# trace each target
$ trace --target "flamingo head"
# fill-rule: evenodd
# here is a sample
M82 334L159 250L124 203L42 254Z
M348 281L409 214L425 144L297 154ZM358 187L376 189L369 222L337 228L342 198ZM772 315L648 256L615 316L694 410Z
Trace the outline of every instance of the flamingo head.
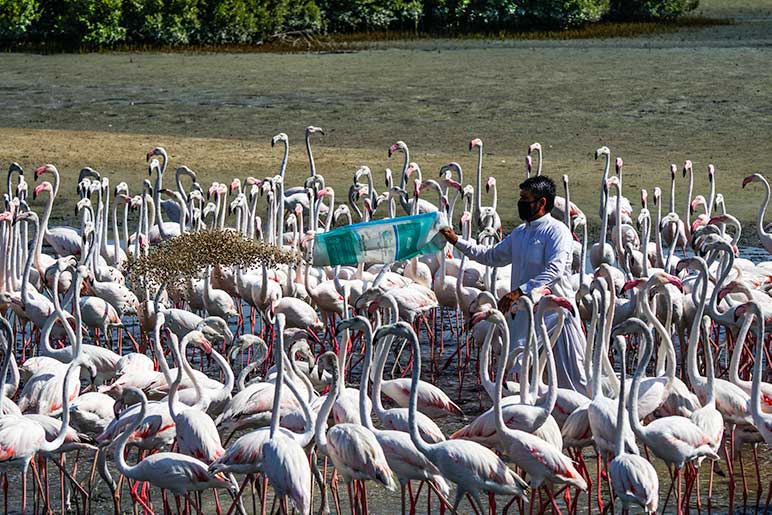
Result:
M494 310L492 309L488 309L473 313L470 320L470 326L474 326L484 320L487 320L490 315Z
M602 156L610 156L610 151L608 147L606 146L602 146L595 151L595 159L599 159Z
M627 291L631 289L636 288L643 284L646 280L642 278L637 278L639 279L634 279L626 281L623 286L623 291Z
M363 206L364 206L369 215L373 215L374 209L370 198L366 198L363 202Z
M763 312L761 307L756 301L750 301L745 303L738 306L734 311L734 317L736 322L741 318L747 314L751 315L755 315L757 318L762 316Z
M655 204L658 203L662 193L660 188L657 185L653 190L653 195L655 203Z
M209 354L212 352L212 346L211 342L207 339L203 332L197 330L189 332L186 336L190 338L190 343L201 349L204 353Z
M50 194L53 192L53 188L50 182L45 181L40 184L34 188L33 193L33 199L35 199L39 196L41 192L46 191Z
M552 291L549 286L542 286L533 289L530 295L531 299L534 303L539 301L543 297L552 295Z
M649 282L655 285L665 285L670 284L676 287L678 290L683 291L682 281L677 277L667 273L663 271L657 271L649 278Z
M709 219L707 223L713 225L724 223L725 223L730 220L729 219L728 215L724 214L720 215L718 215L713 217Z
M623 161L621 158L617 157L615 161L615 166L616 174L619 175L623 165Z
M641 189L641 197L640 195L641 201L641 205L642 209L647 207L648 197L648 193L646 189Z
M355 331L361 331L372 328L371 327L368 319L360 315L353 317L348 319L342 320L337 324L336 329L336 335L340 335L344 330Z
M150 161L153 156L157 156L164 157L165 159L166 153L166 152L164 148L159 146L160 147L155 147L148 151L146 155L146 161Z
M5 212L0 212L0 221L10 221L14 218L13 213L12 211L3 211ZM16 221L18 221L18 216Z
M701 259L696 256L686 256L681 258L676 265L676 271L679 273L684 270L692 268Z
M58 173L57 169L54 165L50 164L45 164L35 170L35 177L36 181L43 173Z
M325 187L317 192L316 197L317 200L320 200L325 197L329 195L331 190L329 187Z
M284 133L280 133L272 137L271 142L271 146L274 147L277 143L281 142L288 143L288 136Z
M486 191L490 191L490 189L496 186L496 178L491 176L491 177L488 178L486 184Z
M707 225L708 218L707 215L702 215L698 216L691 224L691 232L694 233L701 227Z
M540 152L542 151L542 147L540 143L536 142L535 142L528 146L528 154L529 156L533 153L537 151Z
M708 175L709 181L713 182L715 175L715 168L713 164L709 164L708 167Z
M407 148L405 143L404 142L400 140L395 143L389 147L388 151L388 155L389 159L394 153L399 152L404 152L406 148Z
M321 127L313 126L308 126L306 129L306 134L307 138L310 134L314 133L318 133L321 135L325 135L324 131Z
M471 151L475 149L475 148L479 148L482 149L483 144L481 139L479 138L475 138L470 141L469 146L469 150Z
M241 184L240 179L238 178L234 178L230 184L229 187L229 192L232 192L240 188Z
M690 213L694 213L695 210L698 205L702 205L704 208L708 205L707 204L705 197L702 195L699 195L695 196L690 205Z
M684 178L685 176L686 178L687 173L691 173L693 169L692 161L688 160L687 159L684 163L682 173Z
M677 167L676 164L672 163L671 163L670 167L671 179L675 180L677 171Z
M760 182L762 178L759 174L753 174L744 178L742 184L742 186L744 189L746 185L751 183L754 182Z
M460 191L462 190L462 184L450 178L446 178L445 180L445 184L446 184L448 188L452 188L457 190Z
M210 185L210 186L207 191L207 199L208 201L211 197L211 196L217 193L218 193L219 187L219 183L215 182Z
M562 308L570 312L573 312L573 305L569 299L564 297L559 296L550 294L551 295L545 295L539 302L545 302L548 304L553 304Z

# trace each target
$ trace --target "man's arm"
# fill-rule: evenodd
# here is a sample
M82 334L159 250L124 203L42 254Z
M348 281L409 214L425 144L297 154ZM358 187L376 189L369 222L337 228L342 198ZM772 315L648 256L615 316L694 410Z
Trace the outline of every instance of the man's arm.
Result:
M447 240L466 256L475 261L484 265L496 267L504 266L512 262L511 241L512 233L499 243L492 247L487 247L476 244L469 240L465 240L458 237L452 228L445 228L440 231Z
M566 231L555 231L551 236L546 243L545 262L545 266L542 272L532 279L519 286L519 290L524 294L529 294L534 289L543 286L552 284L556 281L570 269L572 258L572 244L570 234Z

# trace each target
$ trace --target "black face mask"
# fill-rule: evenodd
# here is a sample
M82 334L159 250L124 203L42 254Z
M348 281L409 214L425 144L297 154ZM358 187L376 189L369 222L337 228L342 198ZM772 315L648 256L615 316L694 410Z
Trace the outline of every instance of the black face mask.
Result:
M519 200L517 204L519 218L524 221L530 221L535 215L538 211L538 207L536 204L538 201L538 199L533 201Z

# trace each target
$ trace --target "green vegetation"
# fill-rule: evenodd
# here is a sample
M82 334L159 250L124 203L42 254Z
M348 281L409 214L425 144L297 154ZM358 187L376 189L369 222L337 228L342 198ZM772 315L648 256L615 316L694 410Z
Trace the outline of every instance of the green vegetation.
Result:
M695 9L699 0L0 0L0 45L11 48L41 48L56 50L132 47L173 47L235 45L253 46L288 37L313 35L389 33L434 35L499 34L575 29L592 26L597 23L673 20Z

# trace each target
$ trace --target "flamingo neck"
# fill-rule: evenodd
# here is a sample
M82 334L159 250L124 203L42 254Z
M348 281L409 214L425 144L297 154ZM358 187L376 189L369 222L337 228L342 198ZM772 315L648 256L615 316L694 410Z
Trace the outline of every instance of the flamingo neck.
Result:
M365 348L365 354L363 360L363 366L361 374L361 380L359 388L359 414L361 423L371 432L375 432L370 410L366 406L369 376L372 363L373 345L372 338L372 331L369 327L365 326L362 336Z
M139 465L130 465L126 462L124 454L127 442L131 434L137 430L145 417L147 409L147 401L143 393L140 396L140 405L139 412L133 423L128 426L125 430L118 438L114 453L114 459L116 467L121 474L127 477L133 477L136 469Z
M765 213L769 203L771 194L770 190L770 186L767 180L762 177L762 183L764 187L765 191L765 196L763 201L759 209L757 219L757 230L760 236L765 239L772 237L772 234L767 232L764 226Z
M431 452L431 444L427 443L422 437L418 429L417 416L418 385L421 368L421 352L418 339L412 332L409 339L411 345L414 361L411 373L411 387L409 399L408 418L409 432L411 440L416 447L422 454L427 455Z
M511 438L514 436L513 431L504 422L501 403L503 386L505 380L509 350L509 333L506 322L500 325L503 335L501 345L500 357L498 362L497 373L493 395L494 411L496 428L500 435L505 434ZM492 328L490 334L494 333Z
M620 384L618 396L617 417L617 425L615 437L615 453L618 458L625 454L623 436L627 428L627 419L625 411L626 367L626 361L625 342L624 338L619 338L617 347L620 357L620 367L621 371L620 380Z

